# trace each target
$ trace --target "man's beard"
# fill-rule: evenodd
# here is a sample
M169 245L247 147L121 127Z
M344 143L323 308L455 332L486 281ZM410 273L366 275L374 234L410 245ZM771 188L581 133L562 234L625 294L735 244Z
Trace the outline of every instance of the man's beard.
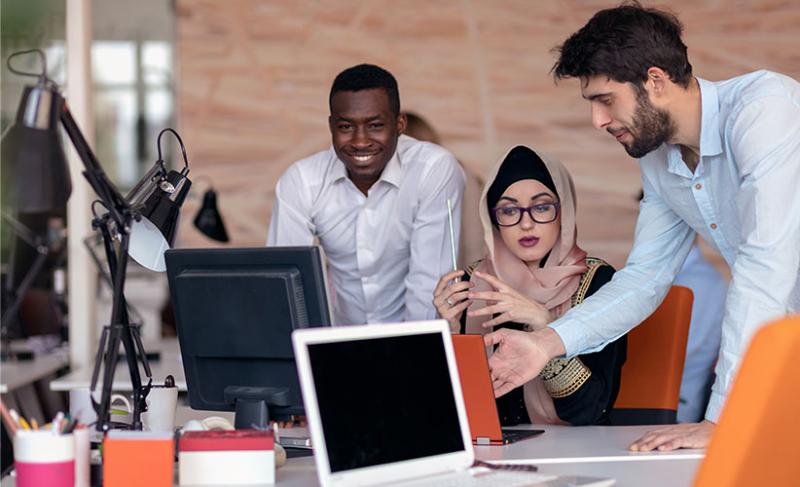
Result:
M633 141L629 145L623 144L627 153L633 158L641 158L666 142L675 134L675 126L668 112L652 105L645 90L640 88L636 89L637 107L634 114L631 133Z

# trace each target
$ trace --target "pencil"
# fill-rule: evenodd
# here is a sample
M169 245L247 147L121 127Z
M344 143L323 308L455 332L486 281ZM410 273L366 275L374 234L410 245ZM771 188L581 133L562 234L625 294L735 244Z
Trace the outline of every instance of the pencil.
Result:
M0 415L2 415L2 419L9 433L9 436L13 437L16 433L17 429L17 425L13 418L6 407L1 398L0 401Z
M19 423L21 427L25 430L30 430L31 428L30 426L23 416L19 416Z

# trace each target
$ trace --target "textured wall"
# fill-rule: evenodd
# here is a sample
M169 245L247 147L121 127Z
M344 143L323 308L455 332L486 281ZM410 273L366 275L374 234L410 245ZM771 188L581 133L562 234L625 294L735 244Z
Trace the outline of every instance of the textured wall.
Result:
M526 143L560 157L573 174L578 188L580 241L586 250L620 266L629 250L637 208L634 198L639 189L639 167L608 134L591 128L588 104L580 98L577 81L565 81L555 86L548 72L555 58L549 50L586 22L594 12L615 2L510 0L504 1L335 1L178 0L179 123L190 154L193 174L209 176L214 182L234 245L264 245L276 180L289 163L329 145L327 95L332 80L340 70L363 61L387 67L399 80L403 108L420 112L436 127L448 148L471 170L482 174L511 144ZM776 70L800 79L800 2L793 0L729 1L680 1L668 2L683 22L691 61L698 75L715 81L760 68ZM182 246L207 246L212 244L190 228L187 217L181 232ZM189 201L186 215L194 212L198 201ZM194 193L199 195L205 185L198 183Z

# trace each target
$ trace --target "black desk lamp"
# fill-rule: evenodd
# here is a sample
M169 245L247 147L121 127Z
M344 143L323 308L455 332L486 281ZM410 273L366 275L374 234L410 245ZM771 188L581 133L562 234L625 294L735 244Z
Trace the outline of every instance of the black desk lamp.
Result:
M202 204L193 222L195 227L202 233L213 240L221 242L229 242L229 237L225 227L221 213L219 211L217 201L217 194L214 190L209 181L209 186L203 196Z
M85 167L83 174L97 195L106 212L98 216L93 203L93 228L98 229L102 235L113 288L113 301L110 325L104 327L98 346L90 389L95 390L101 366L103 370L102 396L99 403L93 400L98 419L96 425L97 431L107 431L111 426L109 406L120 342L124 347L133 389L133 429L142 429L140 414L146 410L146 398L153 380L137 327L131 326L124 296L124 288L128 254L150 269L163 270L163 252L173 244L179 210L190 188L188 161L182 140L173 129L164 129L158 136L159 159L145 176L127 196L123 197L109 179L80 131L55 83L46 76L46 57L40 49L13 53L8 60L8 68L14 73L38 78L38 84L25 88L14 125L3 139L2 159L3 173L13 185L6 189L9 207L46 210L56 205L64 206L72 189L58 129L60 121ZM180 171L167 171L161 155L161 137L166 132L172 133L180 142L185 167ZM28 73L15 70L10 62L15 56L37 52L42 57L43 73ZM148 383L143 386L138 366L137 356L141 361Z

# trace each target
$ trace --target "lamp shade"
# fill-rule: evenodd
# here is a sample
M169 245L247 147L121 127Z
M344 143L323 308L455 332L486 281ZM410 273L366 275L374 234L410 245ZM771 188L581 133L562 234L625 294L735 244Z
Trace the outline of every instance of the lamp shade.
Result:
M8 207L19 213L53 213L63 211L72 189L68 166L62 144L59 128L60 118L63 108L64 100L58 92L41 82L35 86L29 86L25 88L14 123L2 140L2 173L4 181L3 196L3 205Z
M164 252L172 247L178 227L180 209L190 189L191 182L184 173L171 170L145 201L141 220L132 224L128 254L140 264L149 269L161 272L166 270Z
M221 215L218 209L216 192L212 189L208 189L204 195L202 205L194 220L195 227L202 233L214 240L221 242L228 242L229 238Z

